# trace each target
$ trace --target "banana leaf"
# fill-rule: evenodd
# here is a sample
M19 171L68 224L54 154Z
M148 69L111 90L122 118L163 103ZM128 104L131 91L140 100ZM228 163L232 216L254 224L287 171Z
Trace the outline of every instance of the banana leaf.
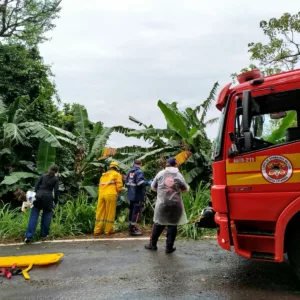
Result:
M175 108L171 109L171 105L168 105L164 104L160 99L158 102L158 106L161 110L165 117L168 124L171 129L177 132L181 137L186 139L189 138L189 133L186 125L184 122L182 117L178 114L176 109Z
M39 174L42 174L46 172L51 165L55 163L56 155L56 149L53 147L48 143L43 140L40 140L37 157L37 169ZM54 131L54 129L49 129L49 131Z
M36 178L37 176L36 174L27 172L13 172L9 175L7 177L6 175L4 179L0 184L1 185L12 185L16 183L22 179L31 178Z
M74 117L75 127L77 132L81 137L85 138L85 134L87 126L88 126L88 114L86 109L81 105L77 104L75 105L74 106Z
M295 120L297 114L296 111L290 111L286 114L288 115L283 119L282 120L278 128L273 131L270 137L267 138L267 141L272 143L274 144L284 137L286 132L286 129L290 127L291 127Z

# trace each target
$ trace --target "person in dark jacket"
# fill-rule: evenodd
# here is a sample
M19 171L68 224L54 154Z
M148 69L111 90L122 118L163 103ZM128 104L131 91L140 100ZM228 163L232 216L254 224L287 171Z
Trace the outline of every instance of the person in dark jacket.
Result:
M142 233L138 230L137 225L141 214L143 201L145 200L146 194L146 187L151 184L151 180L149 183L145 180L143 171L141 170L142 162L139 160L135 160L134 165L127 174L125 183L127 188L128 194L128 199L130 203L129 210L130 208L129 217L129 229L130 235L135 236L140 236Z
M42 175L39 179L35 187L36 199L33 203L31 210L30 218L25 236L25 243L30 243L34 236L36 229L40 212L42 210L43 212L41 222L41 230L40 235L42 239L46 239L49 233L50 226L52 218L52 211L54 207L54 203L56 204L58 200L59 194L59 180L56 175L59 169L57 165L52 165L49 169L47 173ZM53 190L54 192L54 198L53 195Z

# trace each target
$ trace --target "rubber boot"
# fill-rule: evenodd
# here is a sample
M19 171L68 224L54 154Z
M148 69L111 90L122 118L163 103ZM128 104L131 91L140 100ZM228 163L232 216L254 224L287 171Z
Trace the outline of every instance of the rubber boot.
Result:
M135 225L130 225L130 235L133 236L141 236L142 234L136 227Z
M173 247L173 244L167 244L166 247L165 253L169 253L167 254L172 253L175 251L176 251L176 247Z
M150 242L149 244L145 245L145 249L155 251L157 250L157 246L156 245L152 245Z

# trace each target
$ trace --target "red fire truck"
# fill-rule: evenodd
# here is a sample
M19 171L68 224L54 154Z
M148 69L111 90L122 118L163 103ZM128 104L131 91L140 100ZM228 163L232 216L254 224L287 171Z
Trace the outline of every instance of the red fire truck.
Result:
M249 259L277 262L283 262L285 252L300 279L300 69L264 77L258 69L238 75L239 84L233 87L229 84L224 87L218 96L216 107L221 111L220 124L213 154L213 184L211 189L212 207L204 209L202 218L197 226L202 227L211 227L209 218L213 216L217 229L217 237L219 245L228 251L233 247L237 254Z

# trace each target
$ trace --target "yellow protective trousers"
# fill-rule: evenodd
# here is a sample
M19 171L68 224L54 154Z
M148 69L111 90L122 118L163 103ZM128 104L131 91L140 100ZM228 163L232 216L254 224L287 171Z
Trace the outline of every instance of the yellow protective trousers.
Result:
M100 234L104 231L105 234L110 234L114 232L114 224L116 213L117 197L119 196L115 195L103 195L102 197L100 193L98 200L98 202L96 214L96 218L94 232L95 236Z

